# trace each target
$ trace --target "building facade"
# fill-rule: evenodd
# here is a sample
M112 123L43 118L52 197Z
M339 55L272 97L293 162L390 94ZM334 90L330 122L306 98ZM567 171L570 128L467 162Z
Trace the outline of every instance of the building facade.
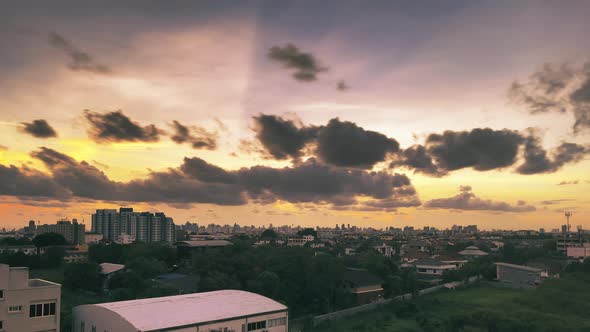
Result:
M96 210L96 213L92 215L92 232L103 235L104 239L113 241L117 241L121 235L130 235L135 241L148 242L162 242L173 243L175 240L175 226L172 218L168 217L163 213L138 212L134 212L132 208L120 208L119 211L112 209Z
M244 291L234 290L221 290L217 291L126 301L77 306L73 310L73 332L109 331L114 332L173 331L179 332L202 331L237 332L263 331L272 332L288 332L288 308L280 303L260 295Z
M20 267L11 267L5 264L0 264L0 331L15 332L60 332L60 325L61 285L40 279L29 279L29 273L28 268Z
M85 244L85 225L77 222L74 218L72 222L68 220L60 220L55 224L46 224L37 226L36 231L37 235L45 233L56 233L61 235L65 238L68 243L73 244Z

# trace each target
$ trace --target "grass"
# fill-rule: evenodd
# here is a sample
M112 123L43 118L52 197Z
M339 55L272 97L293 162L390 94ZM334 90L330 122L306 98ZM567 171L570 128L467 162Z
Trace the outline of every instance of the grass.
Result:
M376 331L537 331L590 331L590 275L577 274L558 280L549 280L535 290L518 290L493 287L485 284L456 290L446 290L424 296L411 303L396 303L374 312L366 313L336 321L311 329L315 332L334 331L348 332L357 331L371 332Z

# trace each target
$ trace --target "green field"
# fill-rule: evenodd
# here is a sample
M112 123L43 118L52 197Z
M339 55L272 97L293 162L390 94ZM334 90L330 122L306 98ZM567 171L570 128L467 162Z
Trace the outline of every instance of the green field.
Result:
M484 284L456 290L447 290L424 296L413 302L396 303L375 312L366 313L325 324L309 330L321 332L326 331L364 331L368 332L379 331L520 331L590 331L590 275L569 275L561 280L549 280L536 290L517 290L493 287Z

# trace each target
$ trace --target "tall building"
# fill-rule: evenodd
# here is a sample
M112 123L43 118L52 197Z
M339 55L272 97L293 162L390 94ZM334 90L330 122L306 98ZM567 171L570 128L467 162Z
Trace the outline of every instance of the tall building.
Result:
M27 267L11 267L5 264L0 264L0 331L36 332L37 331L60 331L60 311L61 285L40 279L29 279L29 272Z
M77 222L74 218L72 222L68 220L60 220L55 224L46 224L37 226L36 231L37 235L45 233L54 233L61 234L66 240L68 242L72 244L85 244L85 225Z
M107 210L98 210L92 216L92 232L102 234L104 238L113 241L117 241L121 235L129 235L137 241L146 242L166 242L171 243L175 241L175 226L172 218L168 217L163 213L138 212L134 212L132 208L120 208L119 211L113 209Z

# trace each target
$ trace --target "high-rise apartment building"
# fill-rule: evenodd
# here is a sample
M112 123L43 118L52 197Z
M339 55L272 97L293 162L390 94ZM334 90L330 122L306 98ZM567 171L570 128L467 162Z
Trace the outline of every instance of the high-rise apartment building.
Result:
M105 239L116 241L122 233L132 236L135 240L145 242L165 242L172 243L175 239L175 226L172 218L168 217L163 213L138 212L134 212L132 208L120 208L119 211L113 209L109 210L98 210L92 216L92 232L102 234Z
M36 227L36 233L37 235L45 233L54 233L61 234L66 240L68 242L72 244L85 244L85 225L77 222L74 218L72 222L68 220L60 220L55 224L48 224L40 225Z

